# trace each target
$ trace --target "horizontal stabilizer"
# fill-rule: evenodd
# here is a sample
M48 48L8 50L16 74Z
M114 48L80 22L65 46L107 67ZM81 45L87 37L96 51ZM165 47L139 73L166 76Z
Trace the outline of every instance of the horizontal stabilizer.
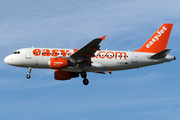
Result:
M165 58L170 51L172 49L165 49L161 51L150 57L150 59L158 59Z

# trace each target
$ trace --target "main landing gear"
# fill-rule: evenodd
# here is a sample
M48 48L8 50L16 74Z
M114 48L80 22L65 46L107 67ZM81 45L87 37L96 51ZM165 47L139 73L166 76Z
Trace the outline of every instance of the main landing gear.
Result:
M88 79L86 78L87 76L86 72L84 71L81 72L81 77L84 78L83 83L84 85L88 85L89 83Z
M30 73L31 73L32 68L30 67L28 67L28 74L26 75L27 79L30 79L31 77Z

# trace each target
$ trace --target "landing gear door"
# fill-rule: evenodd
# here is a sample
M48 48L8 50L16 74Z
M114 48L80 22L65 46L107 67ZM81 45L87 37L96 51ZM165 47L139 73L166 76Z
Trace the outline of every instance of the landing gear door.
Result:
M136 52L131 53L133 54L132 57L133 55L132 59L132 63L138 63L138 53Z
M26 59L31 59L32 57L32 48L27 48L26 53Z

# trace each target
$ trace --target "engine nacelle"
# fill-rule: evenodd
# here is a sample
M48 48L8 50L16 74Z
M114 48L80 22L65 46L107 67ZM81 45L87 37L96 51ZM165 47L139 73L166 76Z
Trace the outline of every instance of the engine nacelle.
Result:
M68 59L64 58L51 58L48 63L49 66L53 69L64 69L68 67L69 66L69 62L70 62Z
M55 70L54 74L54 78L57 80L70 80L72 78L79 77L79 75L80 74L71 72L63 71Z

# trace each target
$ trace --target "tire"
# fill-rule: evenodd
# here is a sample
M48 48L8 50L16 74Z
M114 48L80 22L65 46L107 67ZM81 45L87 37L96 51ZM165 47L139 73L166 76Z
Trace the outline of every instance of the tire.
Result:
M88 79L85 78L83 81L84 86L85 85L88 85L89 83Z
M84 71L81 72L81 77L84 78L88 77L87 76L86 72Z
M26 75L27 79L30 79L32 77L28 74Z

